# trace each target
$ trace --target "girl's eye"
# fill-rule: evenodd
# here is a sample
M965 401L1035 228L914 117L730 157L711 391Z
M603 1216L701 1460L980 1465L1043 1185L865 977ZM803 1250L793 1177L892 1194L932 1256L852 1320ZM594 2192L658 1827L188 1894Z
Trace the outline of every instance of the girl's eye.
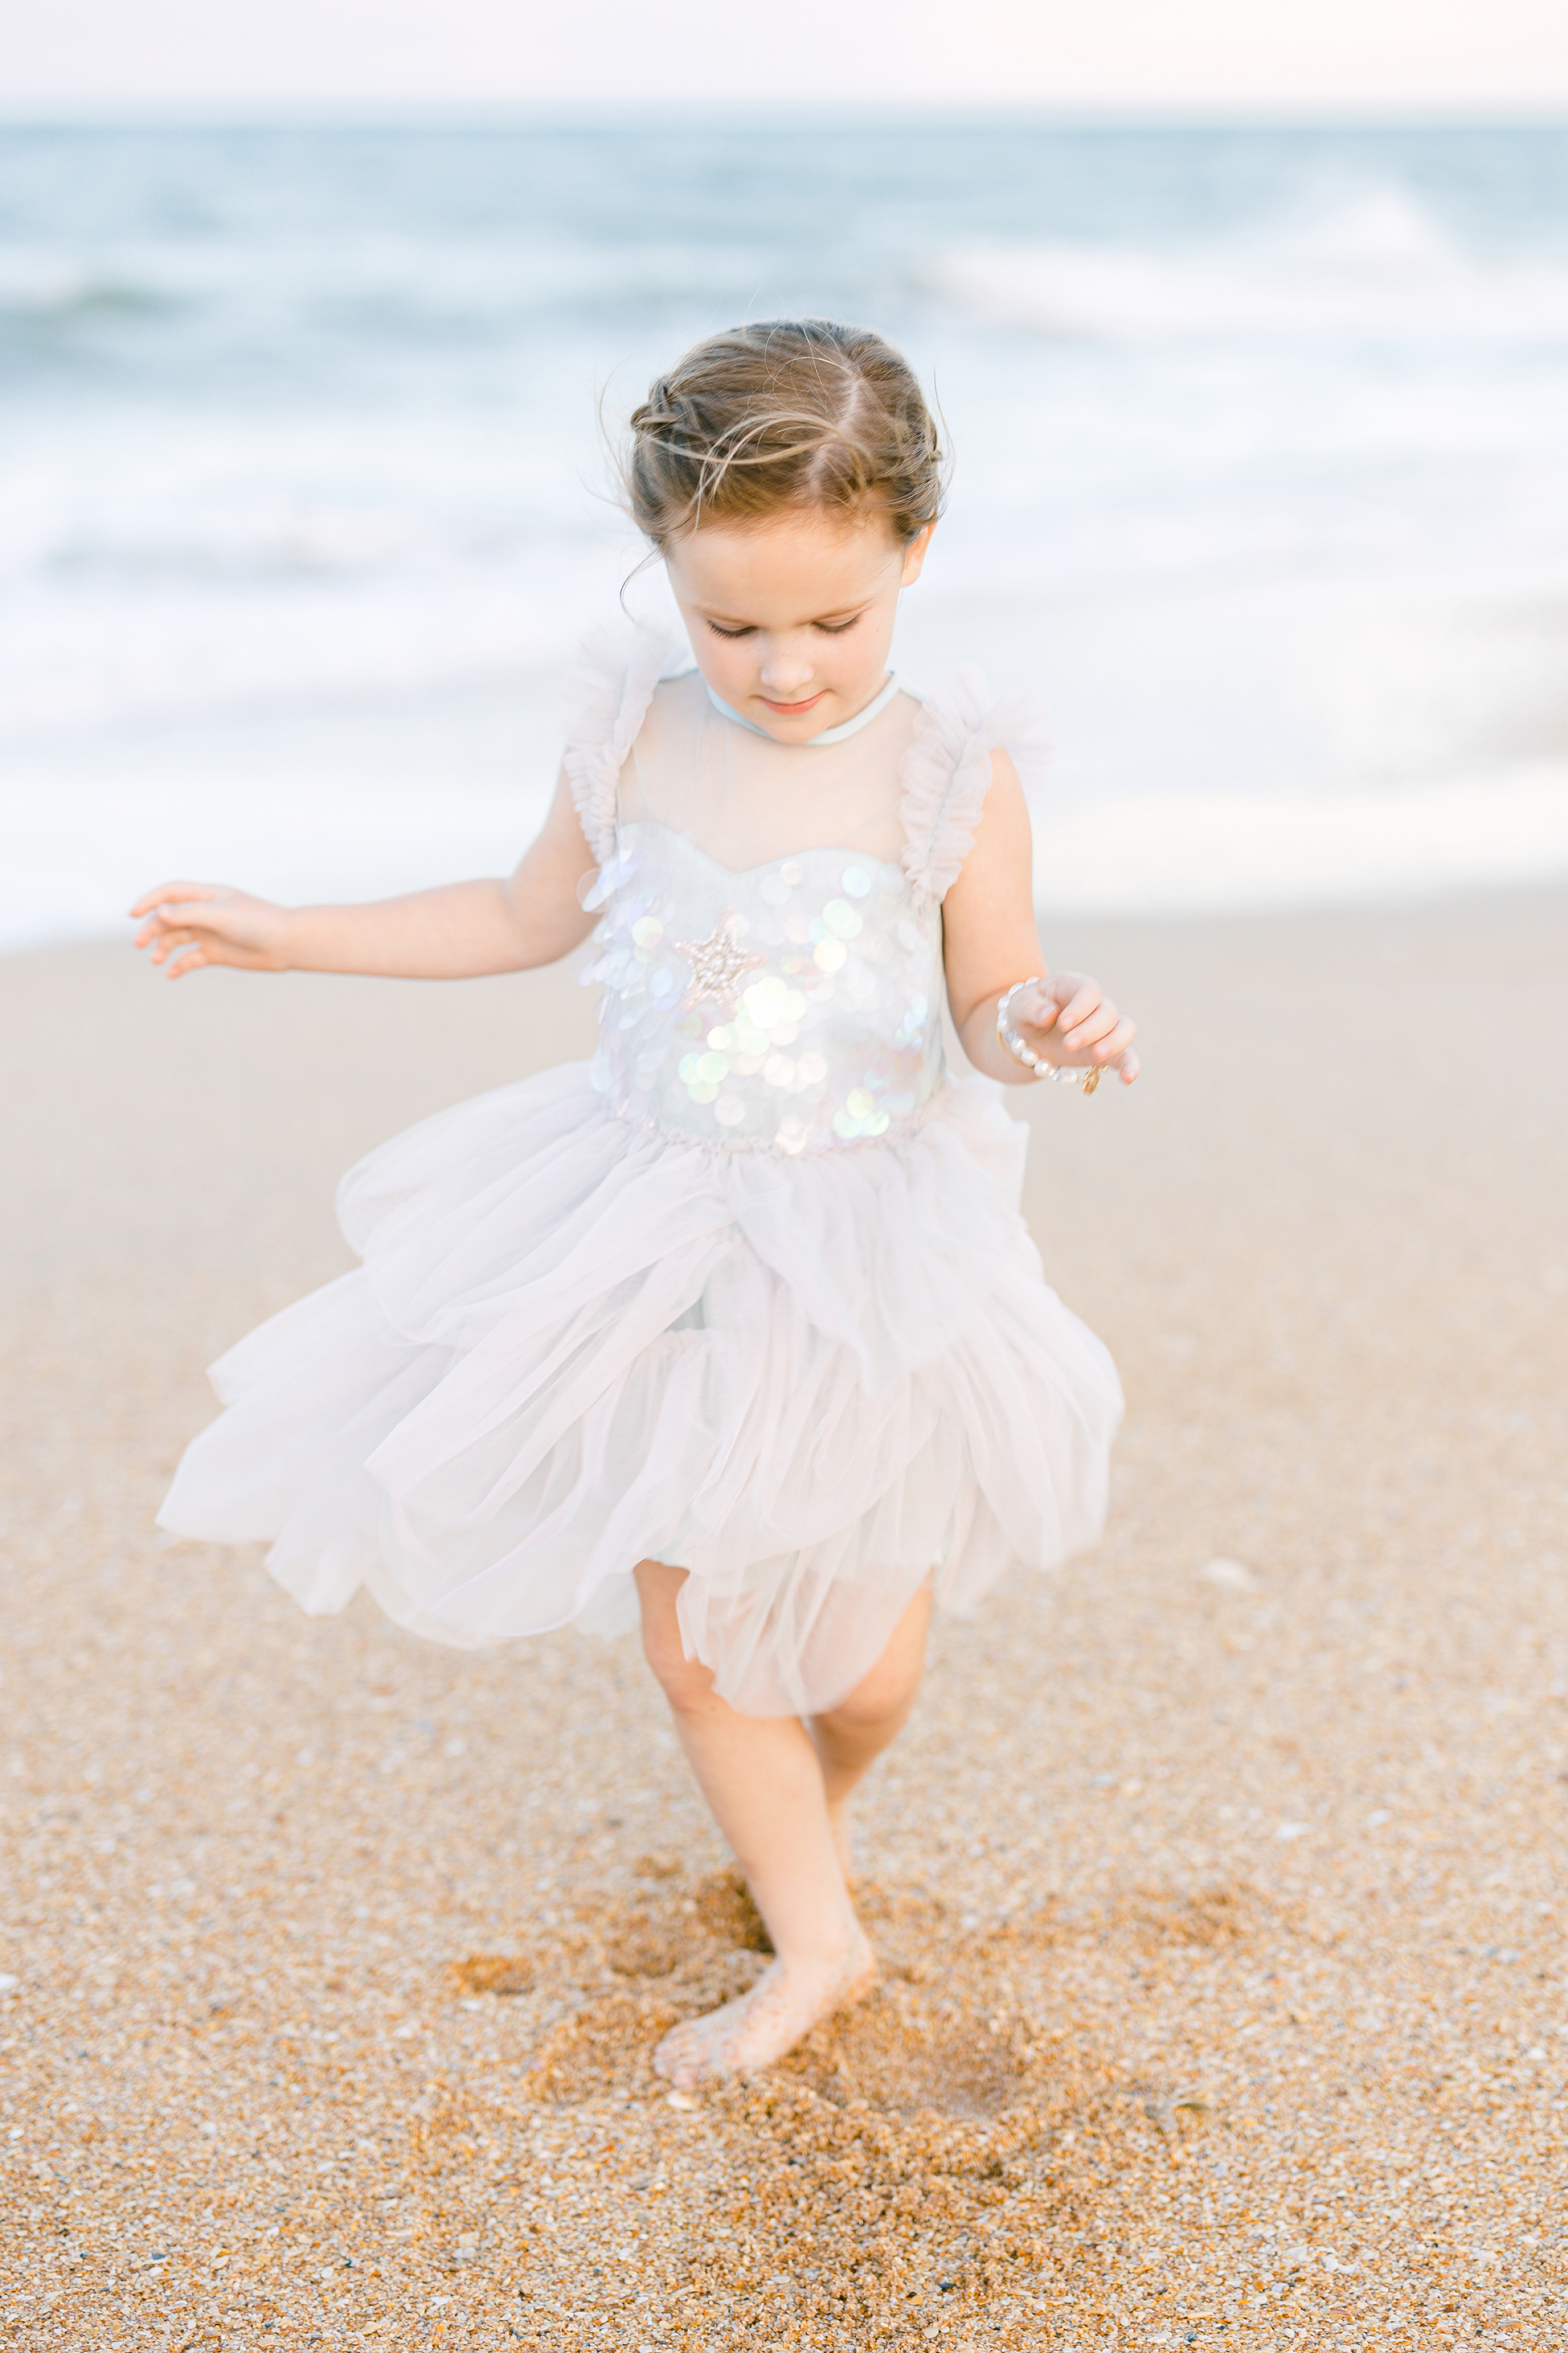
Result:
M857 614L847 620L838 623L817 622L815 626L825 634L837 635L843 634L857 625L862 615Z
M708 625L712 632L722 638L731 639L738 639L754 633L749 625L732 628L727 628L710 620Z

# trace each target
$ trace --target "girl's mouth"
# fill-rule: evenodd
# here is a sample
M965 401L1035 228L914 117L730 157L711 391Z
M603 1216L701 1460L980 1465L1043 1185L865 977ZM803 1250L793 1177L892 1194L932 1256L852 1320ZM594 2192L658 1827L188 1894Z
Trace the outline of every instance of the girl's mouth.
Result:
M759 697L766 708L781 716L793 715L809 711L824 699L826 689L807 698L789 702L776 702L765 697Z

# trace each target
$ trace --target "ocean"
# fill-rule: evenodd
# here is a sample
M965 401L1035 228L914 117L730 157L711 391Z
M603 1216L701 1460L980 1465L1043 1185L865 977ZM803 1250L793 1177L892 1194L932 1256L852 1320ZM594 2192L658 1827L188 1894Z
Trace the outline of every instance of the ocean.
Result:
M576 637L613 607L642 554L613 502L604 442L657 367L707 331L740 319L816 313L871 322L901 343L938 395L957 459L951 508L901 621L895 665L918 686L965 659L1047 696L1058 757L1037 812L1038 894L1047 912L1193 912L1399 897L1568 874L1568 128L1157 127L916 119L0 129L0 946L111 932L143 885L188 873L291 897L361 895L510 866L538 821L556 768L555 683ZM658 610L658 574L641 573L627 596Z

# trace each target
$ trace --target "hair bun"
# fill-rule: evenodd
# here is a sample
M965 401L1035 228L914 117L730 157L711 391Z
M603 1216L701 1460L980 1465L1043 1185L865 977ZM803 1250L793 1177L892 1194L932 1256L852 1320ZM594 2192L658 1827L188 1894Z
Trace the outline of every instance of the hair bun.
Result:
M727 331L700 343L654 384L630 419L630 439L619 464L627 503L637 525L658 548L702 522L755 522L785 509L815 508L845 513L877 504L897 538L909 541L940 514L945 491L946 461L933 417L913 371L900 352L873 331L817 320L760 322Z

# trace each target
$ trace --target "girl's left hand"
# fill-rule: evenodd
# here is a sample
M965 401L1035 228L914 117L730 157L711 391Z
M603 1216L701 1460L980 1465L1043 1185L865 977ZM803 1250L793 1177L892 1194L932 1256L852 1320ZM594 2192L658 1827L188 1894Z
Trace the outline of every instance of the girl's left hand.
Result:
M1115 1070L1124 1084L1131 1084L1140 1071L1139 1057L1131 1050L1137 1025L1121 1013L1090 976L1058 972L1043 982L1020 991L1011 1003L1010 1019L1029 1048L1055 1067L1103 1067Z

